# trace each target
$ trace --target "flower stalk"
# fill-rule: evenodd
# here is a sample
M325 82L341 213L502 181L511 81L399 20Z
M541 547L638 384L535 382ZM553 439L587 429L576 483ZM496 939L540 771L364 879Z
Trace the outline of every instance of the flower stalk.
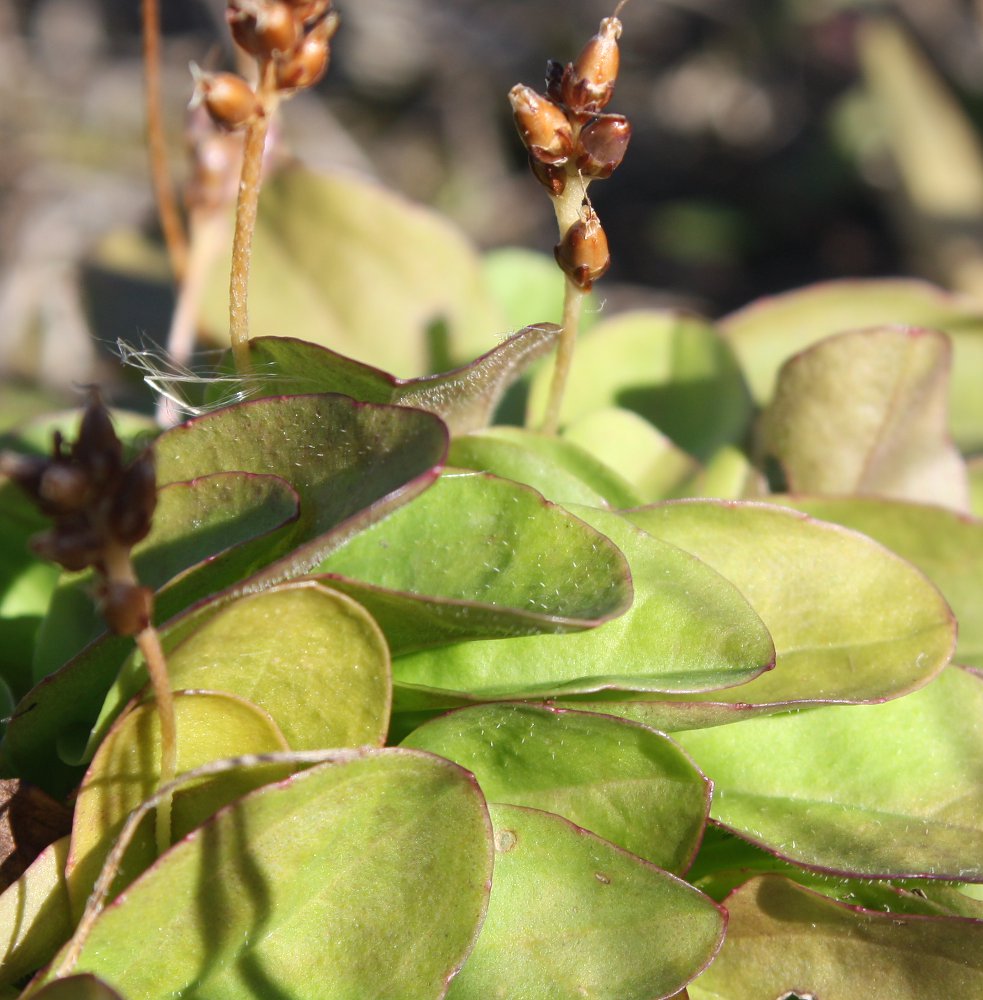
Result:
M520 83L508 93L519 135L528 152L531 170L550 196L558 223L559 239L553 253L566 278L561 332L542 430L554 435L559 429L564 394L579 327L584 296L611 265L606 235L586 193L591 181L608 177L622 160L630 138L631 126L624 116L603 112L614 91L620 60L618 44L623 27L616 15L602 19L597 33L589 40L575 61L564 66L551 60L548 65L546 91L543 95Z

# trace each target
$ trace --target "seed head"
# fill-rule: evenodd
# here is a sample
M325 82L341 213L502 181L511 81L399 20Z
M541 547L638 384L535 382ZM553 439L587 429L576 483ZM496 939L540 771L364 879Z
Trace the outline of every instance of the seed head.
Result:
M579 289L586 292L590 290L594 282L604 274L610 265L610 257L607 238L597 215L589 203L585 203L581 219L572 226L554 248L554 254L558 264Z
M262 104L253 89L242 77L229 72L209 73L201 70L192 63L192 72L196 82L196 89L191 104L192 109L202 103L214 121L223 128L233 130L245 127L263 113Z
M545 164L559 164L566 161L573 149L572 126L562 108L526 85L518 84L509 91L509 98L518 132L531 157Z
M621 163L631 136L631 125L626 117L622 115L607 114L594 117L581 129L577 142L576 165L579 171L585 176L598 179L607 178Z
M620 54L618 44L622 31L622 25L618 17L608 17L601 20L598 32L587 43L576 60L565 69L560 86L564 102L572 109L580 111L598 111L604 108L612 96L620 65Z

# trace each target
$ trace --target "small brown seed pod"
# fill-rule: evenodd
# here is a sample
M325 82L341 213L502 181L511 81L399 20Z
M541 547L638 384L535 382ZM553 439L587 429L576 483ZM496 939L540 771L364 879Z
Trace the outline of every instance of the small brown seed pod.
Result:
M544 163L530 154L529 159L530 170L543 187L545 187L552 197L559 197L565 189L567 181L567 174L564 166Z
M510 91L508 95L517 129L524 144L532 157L544 164L559 164L565 162L573 148L572 129L562 108L526 85L517 84Z
M114 495L109 516L109 528L116 540L129 548L148 534L157 502L157 493L154 454L149 448L136 457L124 470Z
M603 179L608 177L620 164L625 154L631 135L631 125L624 115L607 114L594 117L580 131L577 144L576 165L579 171L587 177Z
M192 64L192 72L196 79L196 91L191 103L192 108L203 103L211 118L221 127L232 130L247 126L263 113L262 104L250 85L241 77L232 73L205 73Z
M40 479L38 491L38 502L42 511L50 516L78 511L89 502L93 494L92 480L86 470L79 465L61 461L52 461L45 470Z
M71 448L71 459L85 470L92 486L99 491L118 476L122 466L122 445L115 432L112 420L98 393L92 390L81 421L78 436ZM56 449L60 452L61 444L56 442Z
M299 42L303 32L303 23L288 4L283 2L266 2L261 7L256 20L255 33L261 56L271 58L275 55L289 53Z
M580 220L571 227L553 250L557 263L579 289L586 292L590 290L594 282L606 272L611 264L607 238L597 215L587 202Z
M311 87L323 77L328 67L330 55L330 40L337 27L337 15L330 14L315 25L292 51L275 57L276 87L281 90L291 90Z
M610 101L618 74L620 61L618 42L622 32L622 24L617 17L608 17L601 21L598 33L589 40L574 63L567 66L560 86L564 103L574 110L600 110Z

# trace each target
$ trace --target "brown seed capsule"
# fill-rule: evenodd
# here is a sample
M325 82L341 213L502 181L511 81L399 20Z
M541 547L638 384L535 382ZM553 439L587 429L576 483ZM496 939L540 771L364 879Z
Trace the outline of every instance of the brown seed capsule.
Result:
M70 572L77 572L100 563L105 546L105 539L89 522L84 513L74 517L60 517L54 527L33 537L30 544L34 552L44 559L57 563Z
M292 52L276 57L276 85L278 89L285 90L308 88L317 83L324 75L328 67L330 52L329 42L337 26L337 16L329 15L310 30Z
M157 495L154 453L149 449L137 456L123 472L113 498L109 519L109 528L117 541L126 546L132 546L148 534L157 501Z
M331 0L287 0L294 12L295 17L306 27L310 27L328 16L331 6ZM333 13L329 15L337 21L337 14Z
M261 102L249 84L242 78L235 74L226 72L213 74L203 72L192 64L192 72L196 78L196 90L191 106L195 107L199 103L203 103L213 120L222 127L231 130L245 127L263 113Z
M77 439L71 448L71 459L85 470L94 489L101 490L120 473L122 465L122 444L117 436L109 413L97 392L92 392L82 418Z
M509 92L509 99L520 138L532 157L546 164L562 164L569 156L573 148L572 131L569 121L561 108L526 85L517 84Z
M262 4L256 20L255 32L261 55L270 59L277 53L288 53L299 43L303 29L302 22L288 4L281 2L267 2Z
M253 56L259 56L261 51L259 40L256 33L257 15L253 10L247 10L237 2L230 2L226 9L226 21L234 40L244 51Z
M106 582L98 596L98 602L102 613L110 630L119 635L136 635L149 625L153 607L153 592L148 588L129 583L117 582Z
M9 477L34 502L39 501L41 478L52 463L50 459L41 456L23 455L13 452L5 451L0 453L0 475Z
M48 466L41 477L38 490L38 500L41 511L50 516L77 511L89 502L93 494L92 482L88 473L79 465L54 460Z
M544 163L530 154L529 159L530 168L537 180L545 187L552 197L559 197L564 191L567 180L567 174L564 166Z
M607 238L596 214L588 203L581 219L571 227L553 250L558 264L579 289L589 292L593 283L607 271L610 261Z
M576 164L581 173L592 178L607 178L620 164L625 154L631 134L631 126L627 118L621 115L608 114L595 117L585 125L578 136Z
M576 110L600 110L607 104L612 96L619 69L620 57L618 42L622 32L621 21L614 16L601 20L598 33L590 39L576 60L566 68L561 85L564 103Z

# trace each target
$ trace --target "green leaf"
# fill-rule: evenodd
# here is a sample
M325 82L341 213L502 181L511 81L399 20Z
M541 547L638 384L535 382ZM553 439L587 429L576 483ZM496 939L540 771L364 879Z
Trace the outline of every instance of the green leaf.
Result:
M284 334L327 346L348 356L407 377L430 373L470 359L493 345L501 325L500 312L486 292L479 256L465 238L437 214L407 201L372 182L348 175L320 175L297 168L282 169L264 183L253 247L250 294L250 321L255 334ZM205 325L215 337L227 343L229 254L215 261L203 306Z
M671 494L687 476L699 469L696 459L674 445L671 440L645 419L632 411L615 407L606 407L591 412L574 421L565 428L562 438L581 447L619 473L636 491L638 499L612 505L626 507L662 499Z
M63 978L49 983L31 995L34 1000L126 1000L119 993L103 981L91 975L80 975Z
M505 328L518 329L529 324L560 320L563 312L564 277L552 255L517 247L507 247L486 252L482 261L483 273L492 296L502 310ZM599 311L595 294L591 293L585 302L580 329L585 330L592 326Z
M642 726L608 717L535 706L492 704L456 710L423 725L403 741L402 745L429 751L457 762L475 775L488 801L536 808L556 814L667 870L680 873L688 867L702 836L709 807L709 785L687 756L666 736Z
M826 998L862 996L871 1000L924 1000L928 997L967 998L983 994L983 921L941 917L895 916L842 905L775 875L754 878L725 900L730 917L725 945L713 965L689 988L691 1000L750 1000L794 994Z
M625 559L612 542L560 507L546 502L538 493L518 483L479 473L457 473L443 476L428 491L338 549L318 567L330 585L352 595L369 609L383 628L395 656L412 649L463 639L581 630L623 613L632 601L631 583Z
M742 438L750 413L750 400L736 361L729 348L707 321L682 312L653 310L628 313L600 322L578 342L560 415L564 425L598 409L615 406L634 411L647 419L681 448L703 459L719 447ZM533 414L544 409L551 373L544 368L535 379L530 404Z
M952 434L960 448L971 451L983 448L983 395L979 393L978 374L983 368L983 313L975 299L951 295L925 282L903 279L831 281L758 301L722 320L720 327L740 360L755 399L763 405L772 398L777 374L785 360L831 334L883 325L907 325L944 331L951 338L953 349L950 417Z
M389 654L379 627L364 609L349 598L310 581L296 581L227 603L190 633L168 655L168 673L173 689L223 691L246 699L270 714L283 734L291 750L383 745L388 725L391 693ZM142 667L128 671L119 699L146 682L146 670Z
M575 506L573 513L614 542L628 559L636 596L628 613L589 631L563 636L545 635L463 643L400 657L393 664L398 710L410 707L399 702L405 689L417 699L416 707L428 707L417 688L430 689L432 708L447 704L446 691L457 692L468 698L532 697L615 688L634 691L680 691L707 690L745 682L770 667L774 648L764 625L734 586L700 561L638 529L616 513ZM556 586L549 574L542 575L543 587ZM561 569L559 579L571 579L572 568Z
M128 815L157 789L160 778L160 728L156 703L139 705L118 720L101 744L81 784L76 803L66 875L74 913L78 918L102 866ZM288 749L285 738L269 715L244 699L226 693L200 692L176 692L174 702L177 735L177 775L184 773L208 762L244 754L273 752ZM176 792L173 802L172 825L174 840L179 839L222 806L259 785L284 775L283 768L228 771ZM143 820L141 833L128 848L114 889L118 891L156 858L152 814Z
M733 446L724 446L712 455L706 465L689 480L683 483L676 489L674 496L681 498L690 497L732 499L753 499L767 494L767 486L761 474L751 463L743 451Z
M894 498L936 503L962 510L968 509L968 483L964 463L949 437L947 414L950 359L949 341L943 334L930 330L882 327L842 334L822 341L788 361L780 370L774 398L762 417L762 450L778 459L791 491L825 494L876 494Z
M173 428L161 436L157 445L158 479L163 483L192 479L218 471L232 470L280 476L291 484L301 498L300 516L278 559L251 579L251 586L306 572L336 547L425 488L435 477L447 447L447 429L436 416L422 411L356 402L345 396L327 394L262 399L231 406Z
M494 881L486 920L474 950L450 988L449 1000L483 1000L490 997L572 999L587 996L601 1000L648 1000L677 992L706 966L721 945L726 917L723 911L688 884L553 814L511 805L490 805L496 844Z
M471 775L455 765L427 754L400 750L368 750L352 760L317 767L256 791L223 810L176 845L129 887L123 899L100 913L75 970L96 972L128 996L247 999L260 996L321 1000L400 996L438 1000L471 947L485 912L492 862L491 832L484 802Z
M870 498L790 497L781 496L769 498L826 521L833 522L864 533L912 563L938 587L950 605L959 624L955 659L962 664L983 668L983 551L983 521L937 507Z
M9 985L49 961L72 932L67 884L64 875L70 839L66 836L46 847L21 876L0 894L0 985Z
M397 404L426 410L440 416L453 434L461 434L487 426L506 390L532 362L550 350L556 341L560 329L552 323L524 328L470 363L448 372L410 379L402 379L334 352L320 345L291 338L273 337L255 338L250 343L250 358L258 373L252 377L250 385L253 397L316 392L338 392L366 402Z
M552 502L616 508L635 506L642 502L642 498L624 478L585 449L571 441L514 427L493 427L481 433L475 433L457 438L451 444L448 460L451 465L488 472L531 486Z
M983 795L977 766L983 752L983 680L964 670L950 667L931 684L903 698L878 705L826 707L809 712L759 718L710 729L675 734L677 739L715 784L711 816L748 839L793 862L838 873L872 877L927 877L957 881L983 881Z
M967 469L969 477L970 499L970 508L973 514L977 517L983 518L983 456L978 456L967 463Z
M29 548L29 538L46 527L46 520L40 516L20 490L7 480L0 480L0 550L3 554L0 564L0 677L18 696L22 696L33 684L31 665L37 630L46 611L60 572L56 566L36 557Z
M162 621L202 597L248 574L264 551L272 549L275 543L269 536L298 516L298 497L288 483L276 476L239 473L223 473L202 476L191 482L173 482L160 489L151 532L133 548L134 569L141 584L163 592L157 595L154 615ZM35 647L34 668L36 682L58 669L106 629L92 599L93 572L65 574L51 601Z
M763 619L773 637L777 653L776 669L736 689L681 700L766 705L778 710L799 703L872 701L901 695L926 683L949 661L955 642L955 623L950 609L936 589L911 565L863 535L774 506L743 502L689 501L644 508L625 515L643 529L696 555L736 585ZM734 712L727 705L720 709L720 722L733 722ZM695 709L705 714L710 705Z

